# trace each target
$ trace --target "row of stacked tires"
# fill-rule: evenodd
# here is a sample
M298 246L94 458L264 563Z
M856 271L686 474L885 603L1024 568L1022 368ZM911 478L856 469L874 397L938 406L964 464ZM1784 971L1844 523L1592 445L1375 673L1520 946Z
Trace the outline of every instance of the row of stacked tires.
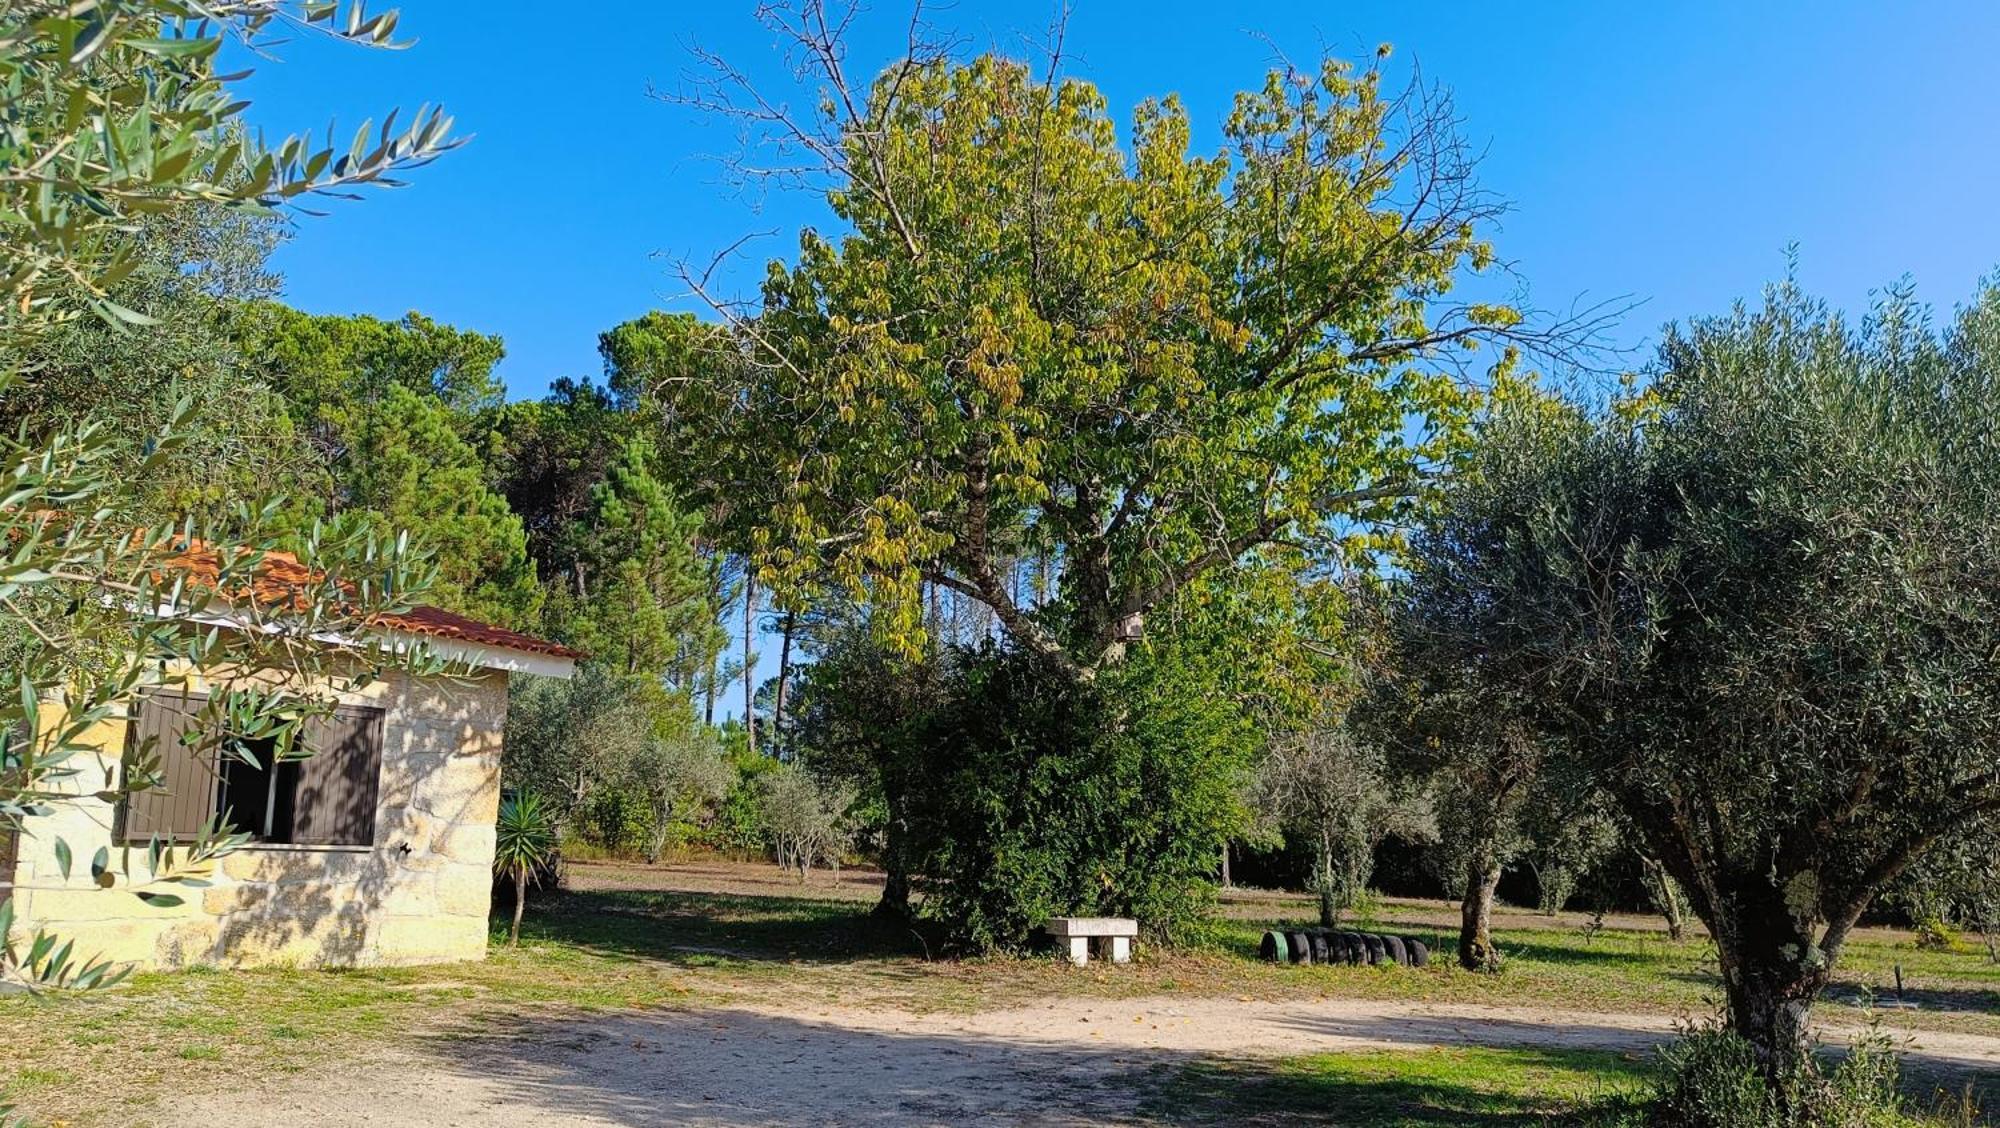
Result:
M1389 965L1423 967L1428 963L1429 951L1424 942L1412 937L1322 929L1276 930L1264 932L1259 953L1266 961L1305 964Z

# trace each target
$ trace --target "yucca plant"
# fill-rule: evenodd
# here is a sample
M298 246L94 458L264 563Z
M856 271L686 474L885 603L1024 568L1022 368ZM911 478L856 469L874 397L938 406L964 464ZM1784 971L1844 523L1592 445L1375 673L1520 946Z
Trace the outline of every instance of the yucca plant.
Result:
M517 947L529 876L554 861L557 837L552 819L538 796L532 793L522 793L502 801L496 825L495 869L498 873L513 880L515 893L508 945Z

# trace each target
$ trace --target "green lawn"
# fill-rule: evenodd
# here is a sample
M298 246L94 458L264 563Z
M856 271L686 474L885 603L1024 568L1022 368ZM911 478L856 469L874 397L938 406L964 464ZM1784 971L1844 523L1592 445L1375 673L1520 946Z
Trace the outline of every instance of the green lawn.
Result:
M1353 927L1416 936L1432 946L1434 967L1421 974L1375 974L1377 968L1267 968L1269 981L1286 990L1309 990L1315 983L1331 994L1447 1002L1539 1005L1559 1009L1708 1014L1720 1008L1721 990L1712 946L1699 936L1676 943L1657 930L1634 928L1590 929L1541 924L1496 930L1495 937L1507 960L1499 976L1466 974L1451 966L1456 937L1433 920L1392 911ZM1823 1020L1857 1025L1866 1021L1871 998L1897 1025L2000 1036L2000 967L1970 943L1955 953L1918 950L1907 933L1870 928L1859 932L1842 953L1836 982L1816 1012ZM1269 920L1233 918L1221 925L1220 949L1234 956L1250 959ZM1295 912L1277 918L1291 927L1307 927L1316 922ZM1901 966L1903 991L1897 994L1895 970Z
M1052 958L933 959L927 939L908 929L871 920L866 901L760 890L753 895L624 887L565 894L532 906L519 950L495 946L484 963L337 972L274 969L143 974L111 992L43 1000L0 996L0 1029L34 1034L0 1039L0 1097L53 1119L116 1101L143 1108L188 1071L227 1058L233 1072L272 1078L418 1031L481 1034L521 1012L707 1005L726 1000L874 1004L926 1011L969 1011L1061 995L1195 995L1260 999L1366 997L1630 1012L1709 1013L1716 995L1712 957L1701 940L1677 944L1637 927L1595 932L1522 921L1498 934L1509 963L1498 977L1465 974L1444 956L1427 969L1273 966L1254 959L1263 906L1237 906L1201 949L1170 953L1143 949L1135 966L1073 969ZM1896 1024L2000 1034L2000 972L1979 953L1924 953L1897 934L1869 932L1846 953L1842 990L1883 985L1900 962L1908 995L1926 1009L1894 1014ZM1622 1059L1536 1055L1486 1057L1467 1051L1420 1068L1489 1074L1494 1093L1466 1092L1506 1117L1513 1086L1530 1093L1568 1092L1566 1077L1585 1074L1616 1088L1644 1066ZM1350 1055L1295 1076L1282 1070L1243 1090L1282 1095L1329 1071L1392 1068L1386 1057ZM1432 916L1396 906L1376 925L1434 939ZM1861 1009L1836 1002L1819 1011L1833 1021L1859 1021ZM1394 1055L1393 1069L1416 1069L1428 1055ZM659 871L633 871L631 886L663 880ZM1304 906L1293 900L1267 906L1273 913L1298 914ZM1205 1076L1199 1071L1176 1083L1195 1094ZM1369 1089L1379 1096L1404 1092L1386 1083ZM1245 1067L1215 1067L1218 1079Z
M1202 1063L1179 1072L1148 1102L1147 1111L1157 1119L1186 1124L1286 1124L1366 1125L1392 1128L1499 1128L1557 1123L1614 1123L1631 1113L1635 1098L1646 1090L1651 1062L1615 1053L1582 1050L1442 1048L1311 1055L1264 1063Z

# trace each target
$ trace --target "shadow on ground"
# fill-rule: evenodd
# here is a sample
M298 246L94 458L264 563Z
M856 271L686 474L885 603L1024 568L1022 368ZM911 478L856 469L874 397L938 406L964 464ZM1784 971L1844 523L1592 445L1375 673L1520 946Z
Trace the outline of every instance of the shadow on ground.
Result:
M1441 1056L1412 1049L1329 1056L1346 1072L1304 1070L1276 1061L1225 1062L1186 1053L1098 1048L1072 1041L1022 1042L939 1032L915 1033L869 1030L816 1022L809 1010L792 1018L729 1010L647 1013L577 1021L530 1021L504 1035L440 1039L428 1048L461 1083L426 1083L425 1119L408 1121L412 1128L467 1122L481 1109L505 1102L512 1117L555 1128L588 1125L1010 1125L1307 1123L1506 1126L1549 1123L1601 1102L1614 1087L1630 1089L1647 1068L1638 1057L1613 1052L1523 1048L1488 1052L1485 1067L1427 1076L1420 1066ZM1346 1063L1391 1062L1376 1073Z
M505 1034L441 1039L428 1046L441 1064L466 1083L427 1085L427 1120L411 1121L412 1127L470 1122L477 1110L504 1102L514 1120L561 1128L573 1125L1062 1125L1159 1123L1139 1113L1140 1102L1164 1066L1176 1067L1193 1059L1054 1044L1039 1045L970 1037L863 1030L814 1022L809 1011L793 1019L733 1010L634 1013L582 1021L530 1020Z
M902 923L875 918L864 903L806 897L743 896L724 894L638 891L568 892L532 903L522 936L579 948L604 957L652 960L697 967L718 960L830 963L925 956L937 947L936 936Z

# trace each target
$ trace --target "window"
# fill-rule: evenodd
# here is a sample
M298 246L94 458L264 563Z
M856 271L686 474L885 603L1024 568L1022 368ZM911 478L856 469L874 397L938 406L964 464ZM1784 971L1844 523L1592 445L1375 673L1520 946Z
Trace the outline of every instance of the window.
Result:
M247 741L245 750L257 763L233 756L221 756L218 802L222 823L236 830L249 833L255 841L291 842L300 760L278 760L274 740Z
M203 702L200 696L158 691L142 698L127 749L128 769L150 759L163 785L127 796L123 821L123 839L128 842L193 839L208 820L219 815L223 824L265 843L362 846L373 844L384 715L380 709L340 707L330 716L309 720L299 737L307 758L277 761L269 740L249 745L257 764L221 755L214 737L191 736Z

